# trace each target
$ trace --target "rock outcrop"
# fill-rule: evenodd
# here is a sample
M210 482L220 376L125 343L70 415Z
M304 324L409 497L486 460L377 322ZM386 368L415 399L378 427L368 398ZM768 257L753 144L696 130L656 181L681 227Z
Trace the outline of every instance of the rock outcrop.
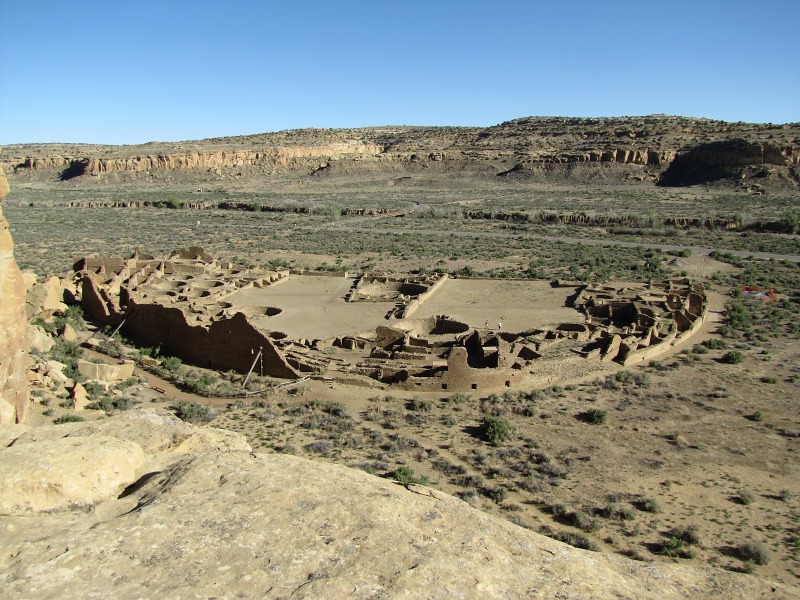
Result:
M8 224L2 213L2 201L9 191L8 183L0 168L0 423L19 422L24 421L29 398L28 393L26 374L28 360L27 345L26 286L13 254L13 241Z
M772 144L749 142L743 139L733 139L698 145L678 155L660 177L659 184L665 186L684 186L715 181L720 179L737 177L743 167L752 166L792 165L800 163L800 152L790 146L779 147Z
M39 465L39 488L47 486L49 504L32 492L24 506L14 502L0 514L0 585L9 598L63 598L66 589L73 597L264 598L629 598L662 600L690 598L800 598L796 590L752 576L674 564L650 564L576 549L480 511L442 492L416 485L404 486L338 465L317 463L293 456L254 454L238 433L186 426L170 416L142 410L99 421L0 434L0 440L13 440L11 446L0 449L5 484L0 490L0 508L22 490L14 471L30 471L29 460ZM68 489L49 484L63 480L86 492L71 503ZM74 453L75 461L58 474L53 467L62 463L64 447ZM85 468L82 456L92 456L92 468ZM128 447L128 456L118 459L116 452ZM119 462L118 472L106 467Z
M2 164L20 180L61 181L87 177L118 182L150 180L169 181L182 177L198 181L288 176L339 177L360 174L414 175L455 172L487 177L591 178L616 173L622 181L655 181L678 156L694 162L693 149L739 138L750 147L763 149L755 157L760 161L787 171L800 163L800 149L797 145L799 125L748 124L655 115L650 116L591 119L532 117L517 119L489 127L377 127L357 129L312 129L175 143L150 143L137 146L33 145L8 146ZM781 184L794 185L794 175L783 172Z

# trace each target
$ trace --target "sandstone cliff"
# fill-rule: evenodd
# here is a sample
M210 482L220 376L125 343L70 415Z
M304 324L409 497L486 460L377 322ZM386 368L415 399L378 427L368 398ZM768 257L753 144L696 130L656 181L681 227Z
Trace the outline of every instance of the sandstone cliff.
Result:
M696 173L686 184L718 179L720 164L725 177L737 177L740 168L751 165L770 165L787 170L800 164L800 124L781 125L736 123L663 116L596 119L545 118L525 117L487 128L469 127L390 127L332 130L313 129L175 143L151 143L135 146L95 146L60 144L7 146L2 163L12 175L22 180L67 180L85 176L122 181L147 175L162 179L176 173L210 173L218 176L255 177L294 174L321 176L341 176L380 172L403 173L466 172L479 176L515 176L550 177L573 173L586 177L571 167L618 168L622 174L655 181L678 157ZM683 186L683 178L667 177L663 182ZM796 185L796 170L785 178ZM696 150L711 145L712 151Z
M6 595L17 598L103 597L108 598L240 598L628 598L661 600L691 598L799 598L797 590L749 576L676 564L651 564L579 550L480 512L441 492L420 486L405 487L362 472L290 456L253 454L240 434L209 428L193 428L170 416L142 409L104 420L31 429L21 426L0 426L0 507L0 582Z
M9 191L8 184L1 168L0 170L0 423L17 422L24 422L28 401L28 393L26 375L28 358L27 353L26 286L13 254L13 240L7 223L2 212L2 200Z

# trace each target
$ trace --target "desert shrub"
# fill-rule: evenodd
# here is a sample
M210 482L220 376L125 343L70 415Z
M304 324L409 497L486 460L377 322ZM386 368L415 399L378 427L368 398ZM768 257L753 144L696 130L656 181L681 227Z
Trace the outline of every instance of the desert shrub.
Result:
M173 356L168 356L163 358L160 367L169 372L173 373L177 372L182 364L182 360L180 358Z
M411 467L401 466L396 469L391 475L394 480L405 485L414 484L427 485L428 481L427 477L423 476L416 477L413 470Z
M71 414L65 414L53 420L54 424L60 424L74 422L81 422L85 420L82 416Z
M767 547L764 543L756 541L747 541L737 545L737 554L741 560L755 563L757 565L767 565L771 560L771 554Z
M557 479L566 477L568 470L566 466L558 464L554 462L544 462L535 466L535 469L539 474L553 479Z
M598 510L597 513L606 518L616 520L632 520L636 517L634 511L628 507L621 507L613 502L609 502L606 506Z
M614 380L624 385L633 385L641 387L647 387L650 383L650 378L646 373L640 372L633 372L624 370L617 373L613 376Z
M137 353L140 358L145 357L152 357L154 358L158 356L160 352L160 345L155 347L142 347L138 349Z
M414 411L422 411L427 412L431 411L433 407L433 403L430 399L426 399L415 397L408 404L408 409Z
M575 417L584 422L595 425L603 424L607 418L607 411L594 408L580 413Z
M128 410L140 403L138 401L126 396L118 396L116 397L102 397L88 404L86 409L101 410L108 414L122 410Z
M184 421L191 423L203 423L212 421L217 413L210 407L196 403L181 401L170 407L175 413L177 417Z
M481 494L492 500L498 504L502 503L507 497L508 492L505 488L498 486L494 487L484 487L480 489Z
M541 531L544 535L552 538L577 548L598 552L599 551L599 547L596 542L587 536L575 532L565 531L552 532L548 528Z
M724 349L728 347L727 341L726 343L725 340L715 338L711 338L706 340L702 342L702 345L709 349Z
M596 520L592 518L589 514L582 510L577 510L564 517L570 524L577 528L588 532L596 530L599 526Z
M320 454L326 456L333 450L334 446L333 442L329 440L320 440L308 444L305 446L308 451L313 453Z
M739 503L743 505L751 505L755 503L756 499L755 495L748 491L744 490L739 492L736 498Z
M207 391L210 386L216 381L216 377L206 374L199 377L187 377L183 382L187 389L192 392L198 392Z
M464 475L466 471L464 467L450 462L445 459L440 459L433 462L433 468L449 477L460 475Z
M645 498L637 501L634 505L641 511L656 514L661 512L662 508L660 504L656 499L649 498Z
M68 377L75 380L83 379L77 371L77 361L83 354L83 350L77 342L73 341L65 341L58 337L50 351L50 357L54 360L65 364L64 374Z
M741 351L733 350L725 353L721 359L723 363L730 364L741 364L744 360L744 356Z
M452 395L446 398L446 402L457 405L462 404L471 400L471 396L467 394L459 392Z
M342 403L334 401L326 401L321 405L321 410L327 414L338 417L349 417L346 408Z
M694 557L695 555L694 551L690 548L684 540L676 537L671 537L660 544L656 552L665 556L688 559Z
M701 542L699 535L699 528L695 525L688 526L680 526L673 529L670 533L670 537L681 541L688 545L699 545Z
M480 427L482 436L492 445L497 446L511 439L513 432L513 428L507 420L485 413Z

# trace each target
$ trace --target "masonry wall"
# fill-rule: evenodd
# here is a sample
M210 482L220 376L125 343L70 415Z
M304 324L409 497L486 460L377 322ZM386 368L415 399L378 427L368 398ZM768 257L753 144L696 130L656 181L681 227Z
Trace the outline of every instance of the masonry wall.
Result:
M248 372L260 348L263 348L264 373L274 377L287 378L298 378L301 374L290 366L273 342L250 323L244 314L236 313L232 318L213 322L209 328L188 323L184 314L180 309L151 304L138 304L130 302L123 331L146 344L161 345L162 353L178 356L187 362L198 366L225 371L232 369L241 373Z

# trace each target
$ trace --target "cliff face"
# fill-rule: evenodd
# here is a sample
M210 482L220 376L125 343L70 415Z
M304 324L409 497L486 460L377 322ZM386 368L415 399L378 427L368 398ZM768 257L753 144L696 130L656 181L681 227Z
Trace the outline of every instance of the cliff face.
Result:
M763 143L753 143L743 139L732 139L723 141L701 144L677 156L661 176L658 184L668 186L683 186L736 177L743 167L761 165L797 165L800 161L800 152L791 147L785 146L781 147Z
M717 178L717 171L695 164L711 160L710 155L726 155L723 177L737 177L739 167L764 164L787 168L800 164L800 124L775 126L659 116L604 119L524 118L485 128L427 127L390 127L338 130L300 130L233 138L224 138L176 143L150 143L137 146L19 145L6 147L2 163L10 173L28 180L65 180L86 176L138 177L142 174L196 173L231 174L242 177L284 174L343 176L377 172L461 171L482 175L547 176L575 165L614 165L642 171L645 177L655 180L676 160L681 160L680 172L694 171L690 178L668 174L666 181L709 181L702 174Z
M13 254L13 241L8 224L2 213L2 200L8 193L9 187L2 169L0 169L0 423L19 422L24 421L28 402L28 392L26 376L27 362L28 358L26 340L27 327L26 310L26 287Z

